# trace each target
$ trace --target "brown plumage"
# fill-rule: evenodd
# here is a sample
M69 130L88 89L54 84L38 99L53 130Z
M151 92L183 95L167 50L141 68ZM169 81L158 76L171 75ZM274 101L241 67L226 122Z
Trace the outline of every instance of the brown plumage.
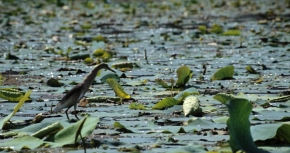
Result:
M77 117L76 110L77 103L81 100L87 91L90 86L93 82L99 70L103 69L108 70L109 70L115 73L115 71L110 68L107 64L103 63L102 63L98 65L82 80L82 81L71 89L61 100L56 106L53 111L53 113L57 113L58 112L64 108L67 108L65 112L68 119L69 121L69 118L67 112L72 106L74 106L75 116L79 121L79 118Z

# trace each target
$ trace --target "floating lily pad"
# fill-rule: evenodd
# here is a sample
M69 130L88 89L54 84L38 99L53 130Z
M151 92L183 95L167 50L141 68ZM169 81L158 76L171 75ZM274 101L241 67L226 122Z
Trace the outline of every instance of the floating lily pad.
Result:
M221 68L215 73L214 74L211 79L212 81L216 80L220 80L233 79L234 70L234 66L227 66L222 68Z
M189 67L185 66L182 66L178 68L177 72L178 80L176 82L176 86L185 86L185 85L189 80L192 76L193 75L192 72Z

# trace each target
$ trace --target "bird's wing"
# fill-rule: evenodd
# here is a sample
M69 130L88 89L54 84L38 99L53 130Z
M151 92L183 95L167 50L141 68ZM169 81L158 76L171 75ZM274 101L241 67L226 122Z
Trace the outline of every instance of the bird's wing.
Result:
M61 100L56 106L53 111L55 113L59 112L61 109L65 108L69 108L79 101L83 96L86 91L82 91L85 89L83 89L83 85L81 84L79 84L75 86L61 99Z

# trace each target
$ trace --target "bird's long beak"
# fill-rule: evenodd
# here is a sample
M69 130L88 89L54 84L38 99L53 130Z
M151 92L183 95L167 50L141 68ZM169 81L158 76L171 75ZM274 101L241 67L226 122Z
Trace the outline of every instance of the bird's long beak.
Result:
M108 67L107 69L115 73L116 73L114 70Z

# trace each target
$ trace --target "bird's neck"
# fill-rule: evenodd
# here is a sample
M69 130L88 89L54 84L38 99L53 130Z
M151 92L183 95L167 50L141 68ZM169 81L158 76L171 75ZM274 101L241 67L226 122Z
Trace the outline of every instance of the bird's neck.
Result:
M94 68L83 80L83 84L84 83L86 88L90 88L89 87L93 82L99 70L98 68Z

